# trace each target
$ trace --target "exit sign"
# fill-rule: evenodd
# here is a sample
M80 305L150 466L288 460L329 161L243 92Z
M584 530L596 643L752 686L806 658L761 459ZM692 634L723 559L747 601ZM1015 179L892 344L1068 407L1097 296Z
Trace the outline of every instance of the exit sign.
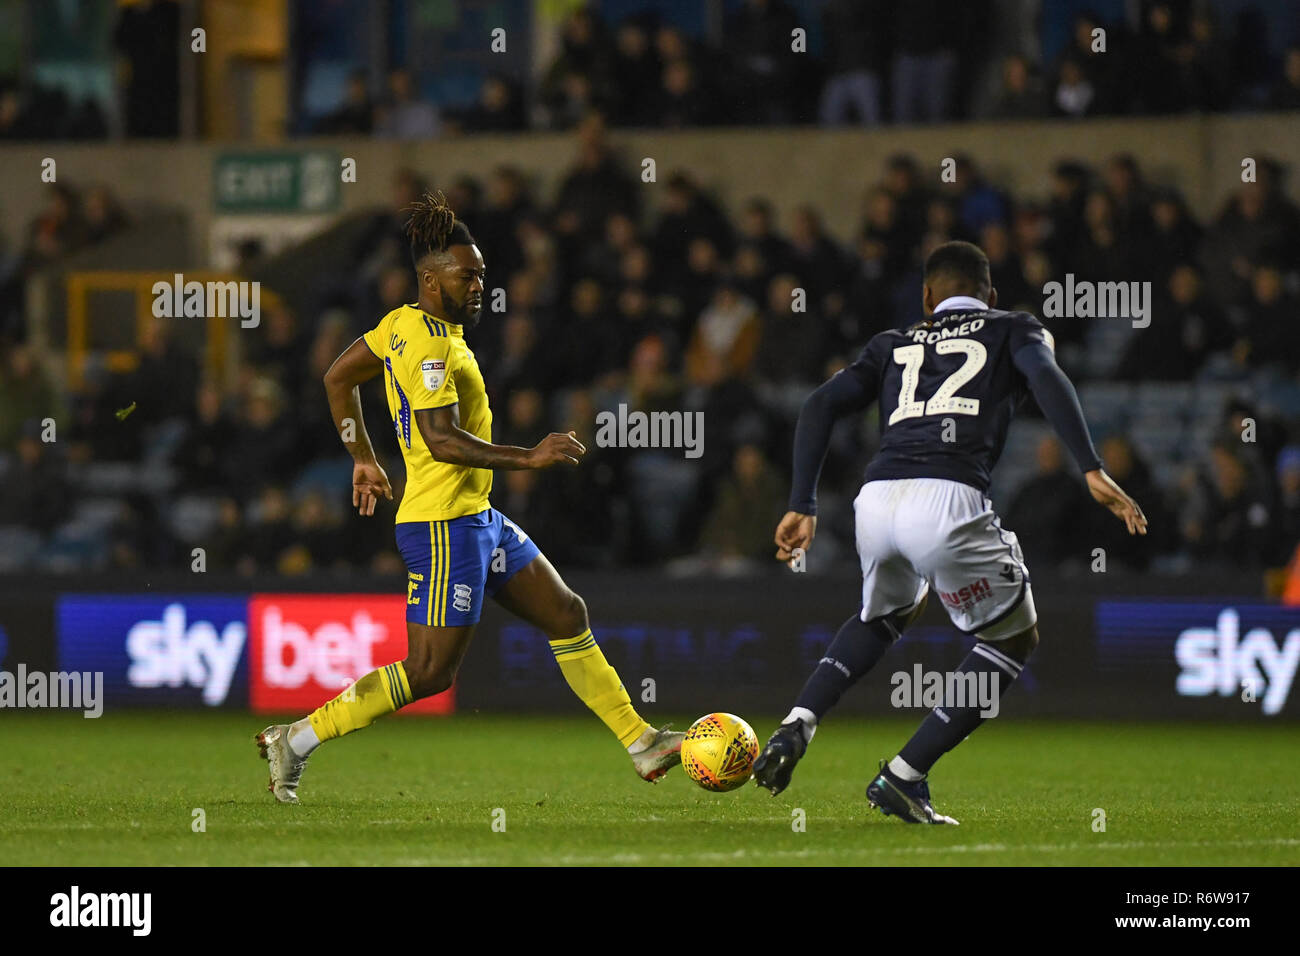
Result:
M298 152L269 152L223 153L215 157L213 189L215 211L225 213L321 213L335 211L340 204L340 160L336 154L325 151L302 151Z

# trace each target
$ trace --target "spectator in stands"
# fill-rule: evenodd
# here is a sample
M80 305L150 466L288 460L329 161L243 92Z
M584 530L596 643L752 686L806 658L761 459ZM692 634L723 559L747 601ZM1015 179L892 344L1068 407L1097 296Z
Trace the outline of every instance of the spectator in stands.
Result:
M47 534L69 517L76 503L64 460L58 453L56 444L43 440L43 425L34 417L23 424L13 448L15 452L13 465L5 472L6 493L0 497L0 524L18 524Z
M1114 527L1119 522L1097 520L1108 515L1096 513L1096 509L1089 509L1083 514L1089 548L1099 547L1104 550L1108 570L1128 568L1139 571L1148 570L1153 554L1161 550L1164 543L1170 540L1169 530L1170 524L1163 501L1163 494L1154 482L1149 468L1126 435L1112 435L1102 441L1099 449L1106 471L1123 487L1141 503L1150 523L1150 532L1144 540L1127 534L1124 526Z
M724 280L717 288L708 307L701 313L685 357L687 376L693 380L710 382L715 366L723 377L742 377L748 374L754 360L760 335L760 327L756 307L752 300L743 297L732 282Z
M1175 268L1184 263L1195 262L1198 258L1204 232L1193 220L1181 196L1175 189L1155 191L1150 207L1152 238L1150 259L1154 273L1153 281L1160 283L1167 279Z
M483 82L476 105L464 116L464 129L469 132L510 132L524 129L527 125L520 93L516 85L503 75L491 73Z
M782 0L745 0L729 17L726 28L727 50L733 59L734 107L741 122L787 124L796 120L796 92L799 88L801 65L791 49L792 33L799 23L792 9Z
M420 98L413 75L409 69L399 68L390 73L388 79L388 98L376 111L375 133L384 138L411 140L436 138L441 132L441 121L436 106Z
M139 363L127 379L126 392L138 406L142 417L155 423L170 418L191 419L194 413L194 383L198 378L198 365L191 351L176 341L175 323L188 321L184 319L152 318L144 326L141 333Z
M79 195L69 186L58 182L48 185L48 199L45 207L28 228L27 244L23 256L23 273L29 275L37 269L58 260L81 247L85 243L86 231Z
M1185 24L1179 22L1169 2L1154 2L1147 5L1141 29L1127 58L1127 70L1132 78L1130 109L1134 112L1153 114L1166 114L1182 112L1193 105L1192 59L1195 51L1185 32Z
M1233 444L1221 441L1212 447L1208 460L1196 478L1193 493L1184 513L1183 531L1194 555L1200 563L1221 567L1261 567L1265 556L1270 555L1269 539L1273 532L1267 488L1257 481Z
M807 387L816 387L826 349L826 326L817 306L810 302L803 303L803 308L796 310L794 297L799 281L794 274L785 273L775 276L771 281L766 299L766 306L759 318L760 336L754 370L760 380L778 385L798 384Z
M894 6L894 57L892 69L893 120L898 123L939 122L953 117L953 85L957 63L956 47L960 39L954 33L956 22L952 8L938 0L909 0Z
M657 107L654 119L655 126L669 129L708 125L714 119L713 104L707 93L701 88L693 66L684 57L667 61L663 66Z
M881 103L883 74L885 65L884 32L885 9L882 0L829 0L821 11L827 76L819 104L819 120L822 125L831 126L843 124L851 120L865 126L874 126L882 121Z
M733 456L731 472L722 481L714 507L700 537L700 545L708 567L723 575L752 573L771 570L772 545L768 525L775 527L784 510L786 490L784 480L766 460L760 446L747 443L737 448Z
M1034 75L1030 62L1025 56L1014 54L1004 58L1000 90L990 112L990 118L1002 120L1019 119L1037 119L1047 115L1047 97L1040 79Z
M14 449L22 432L30 421L40 422L47 418L55 419L56 425L62 416L63 403L53 381L38 361L31 347L23 343L5 349L0 361L0 453Z
M1291 45L1285 52L1283 63L1283 74L1274 87L1270 96L1269 104L1272 109L1281 110L1300 110L1300 45Z
M562 179L553 214L556 231L571 241L588 241L601 235L606 221L610 215L620 212L636 218L640 209L635 184L620 168L606 139L604 117L598 113L590 113L583 121L578 130L579 152L577 162Z
M7 82L0 85L0 141L21 140L29 138L30 134L27 126L22 93L16 85Z
M604 34L603 24L588 7L578 7L570 14L563 27L560 55L546 69L539 91L539 98L547 114L549 128L566 129L578 124L593 108L607 108L612 91L610 72L609 43Z
M1047 435L1039 441L1036 450L1036 473L1013 496L1005 518L1006 526L1016 531L1029 564L1059 565L1068 562L1083 562L1089 559L1089 552L1080 544L1079 519L1085 512L1085 493L1081 484L1066 469L1061 447L1056 438Z
M827 232L817 210L809 204L800 204L792 214L790 233L785 260L788 267L797 277L805 290L810 304L820 308L828 296L842 292L851 270L846 254Z
M182 45L180 30L180 4L167 0L147 0L147 2L121 6L112 42L127 60L123 95L126 135L130 137L175 137L179 134L180 111L180 60ZM189 36L183 38L185 53L189 55Z
M1242 300L1247 295L1256 263L1267 260L1283 263L1287 268L1295 268L1300 259L1300 210L1286 198L1280 187L1282 171L1277 163L1265 157L1257 157L1256 182L1242 183L1208 231L1203 252L1209 284L1225 302Z
M1251 371L1270 365L1278 366L1287 376L1293 376L1300 368L1300 335L1297 335L1296 322L1300 309L1295 298L1286 292L1280 268L1274 263L1265 263L1254 269L1249 300L1241 307L1244 353L1243 357Z
M661 62L657 51L651 41L653 21L646 17L633 17L624 21L617 29L611 69L613 104L611 120L614 125L639 127L650 126L654 121L654 102L646 93L647 78L662 76Z
M1093 115L1099 112L1095 88L1087 77L1079 60L1068 58L1061 62L1055 84L1052 104L1054 115L1069 118L1079 118Z
M1230 347L1234 338L1223 313L1206 295L1201 273L1193 263L1185 262L1174 268L1164 290L1157 287L1151 325L1132 337L1116 372L1116 379L1134 381L1181 381L1197 376L1211 353Z
M616 321L610 313L601 284L593 277L584 277L574 284L569 308L564 321L555 329L547 350L546 363L552 377L549 387L571 386L584 387L611 373L620 351L621 341Z
M1274 566L1284 566L1292 556L1300 542L1300 445L1288 445L1278 454L1276 466L1276 477L1278 492L1275 519L1275 538L1270 557L1270 564Z
M278 384L271 378L253 378L247 387L243 406L237 419L235 440L227 455L227 464L237 483L235 491L245 503L267 485L293 477L300 463L295 453L296 440L295 431L283 408L284 395Z
M1072 31L1072 42L1062 55L1055 71L1058 81L1055 87L1057 108L1068 116L1104 114L1119 112L1121 89L1126 80L1124 64L1120 62L1122 31L1112 26L1104 26L1092 13L1085 13L1075 19ZM1072 91L1062 98L1062 87ZM1068 103L1073 103L1078 109L1067 108Z
M120 232L128 226L128 218L111 189L106 184L95 184L88 190L84 206L84 212L87 244L96 244Z
M228 453L236 439L236 427L226 409L223 395L215 382L204 380L198 387L195 401L196 411L195 417L187 422L185 435L172 457L173 466L177 468L182 486L192 492L215 492L232 487L240 478L228 468Z
M982 173L968 154L958 154L954 159L954 181L943 184L944 192L952 198L955 203L959 222L965 235L976 236L990 223L1006 223L1009 218L1009 203L1003 192L987 182Z
M665 281L671 285L681 281L687 269L686 256L689 240L696 238L708 239L724 256L730 254L732 243L732 227L725 215L714 201L702 192L693 177L676 169L669 176L651 241L655 260L664 274Z
M317 124L317 132L328 135L369 135L374 127L374 105L371 99L367 71L359 69L351 72L346 82L343 101L335 111L321 118Z

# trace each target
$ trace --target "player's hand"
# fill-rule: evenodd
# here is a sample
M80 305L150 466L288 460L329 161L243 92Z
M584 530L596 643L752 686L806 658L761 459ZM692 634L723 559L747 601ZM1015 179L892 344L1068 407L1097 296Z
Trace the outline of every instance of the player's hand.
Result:
M1095 469L1085 474L1089 490L1093 498L1125 522L1129 534L1145 535L1147 531L1147 520L1139 505L1118 486L1110 476L1101 469Z
M786 513L781 520L775 532L775 542L778 549L776 555L777 560L788 563L792 560L796 549L801 549L806 553L815 535L816 523L816 516L806 515L791 511Z
M581 456L585 455L586 447L576 439L576 433L572 432L550 434L529 451L528 467L538 469L550 467L559 464L577 465Z
M369 516L374 514L375 507L380 497L392 500L392 492L388 477L378 462L356 462L354 466L352 482L353 490L353 506L357 507L360 515Z

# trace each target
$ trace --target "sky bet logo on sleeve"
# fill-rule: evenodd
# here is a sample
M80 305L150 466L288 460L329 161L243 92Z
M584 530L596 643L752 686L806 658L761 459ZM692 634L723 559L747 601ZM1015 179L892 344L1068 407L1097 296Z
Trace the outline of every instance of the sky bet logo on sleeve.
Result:
M246 706L248 701L247 598L205 595L68 595L60 599L56 613L60 668L103 671L105 696L110 703L206 706Z

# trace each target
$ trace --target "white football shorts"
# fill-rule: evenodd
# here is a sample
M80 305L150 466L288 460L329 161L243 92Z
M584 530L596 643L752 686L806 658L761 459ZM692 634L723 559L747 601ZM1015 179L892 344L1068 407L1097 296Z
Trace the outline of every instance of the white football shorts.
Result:
M933 587L956 628L992 642L1026 631L1037 622L1023 554L1015 534L1002 528L988 498L974 487L947 479L909 478L866 482L854 502L857 547L863 574L863 605L860 617L864 622L912 609Z

